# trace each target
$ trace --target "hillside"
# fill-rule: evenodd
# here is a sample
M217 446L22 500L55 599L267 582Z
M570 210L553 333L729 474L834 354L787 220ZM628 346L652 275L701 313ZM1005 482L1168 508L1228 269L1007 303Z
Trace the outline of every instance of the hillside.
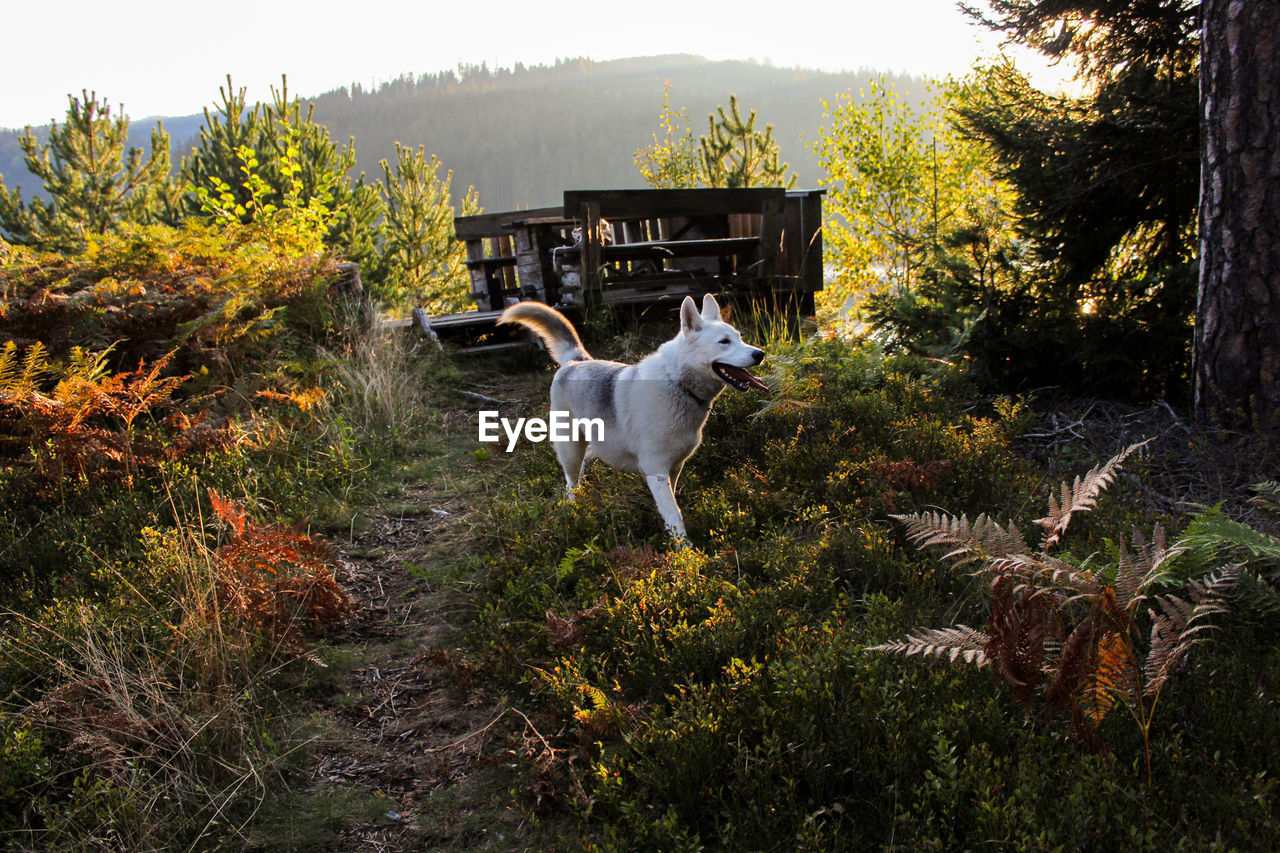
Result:
M483 66L390 81L373 90L356 85L314 96L315 119L328 125L335 139L355 138L360 169L372 180L380 174L378 160L393 159L396 141L434 153L454 174L455 187L477 186L483 206L491 210L557 203L564 188L596 188L640 185L632 158L635 149L651 142L661 108L664 82L671 81L673 105L687 108L696 133L704 132L706 116L735 93L743 107L757 110L760 121L774 124L784 157L800 175L800 186L815 186L819 177L817 163L805 143L816 138L825 99L864 86L877 72L834 73L772 67L745 61L712 62L695 56L662 56L602 62L569 59L555 65L492 70ZM36 187L23 167L15 131L0 131L0 172L9 186L22 186L28 198ZM202 116L162 119L173 139L175 164L198 130ZM139 146L146 143L154 119L136 121L130 131ZM887 75L900 90L919 88L910 77ZM213 103L217 93L203 93L207 103Z

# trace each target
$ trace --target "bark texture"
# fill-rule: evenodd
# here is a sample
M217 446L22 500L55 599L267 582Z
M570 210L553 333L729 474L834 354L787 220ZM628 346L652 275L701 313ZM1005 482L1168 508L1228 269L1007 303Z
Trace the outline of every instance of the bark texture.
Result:
M1259 431L1280 436L1280 0L1204 0L1201 75L1202 168L1199 216L1200 268L1193 361L1196 418L1205 426Z

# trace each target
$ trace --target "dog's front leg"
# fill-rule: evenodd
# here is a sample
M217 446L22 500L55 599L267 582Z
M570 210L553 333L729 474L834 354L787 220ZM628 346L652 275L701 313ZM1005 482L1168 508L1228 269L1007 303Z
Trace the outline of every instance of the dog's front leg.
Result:
M585 442L555 442L555 452L565 477L568 501L574 501L575 493L585 467L585 457L587 446Z
M681 512L676 502L669 475L660 475L646 474L645 477L668 532L678 543L687 544L687 538Z

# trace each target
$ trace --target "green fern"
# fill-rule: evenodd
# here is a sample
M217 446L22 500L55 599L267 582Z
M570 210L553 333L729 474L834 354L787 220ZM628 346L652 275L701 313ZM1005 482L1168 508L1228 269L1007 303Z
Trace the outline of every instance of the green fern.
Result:
M5 344L0 356L0 394L13 397L21 397L38 391L40 381L49 373L48 353L43 343L38 341L29 345L21 357L18 356L18 345L11 340Z
M1226 551L1237 551L1243 553L1251 561L1280 563L1280 539L1232 519L1225 514L1220 503L1210 507L1198 506L1199 511L1186 528L1183 541L1188 548L1216 554ZM1264 491L1268 484L1260 484L1254 487L1256 491Z

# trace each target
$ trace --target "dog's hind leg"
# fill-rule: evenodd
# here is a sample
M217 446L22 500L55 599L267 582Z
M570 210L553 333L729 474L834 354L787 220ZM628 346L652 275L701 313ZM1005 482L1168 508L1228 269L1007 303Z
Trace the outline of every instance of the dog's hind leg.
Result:
M645 474L645 478L669 534L677 541L683 543L687 541L686 534L681 512L676 502L672 488L672 482L670 476L666 474Z
M565 476L568 496L569 500L573 500L576 489L580 481L585 464L585 455L587 448L587 443L582 441L556 441L554 446L557 457Z

